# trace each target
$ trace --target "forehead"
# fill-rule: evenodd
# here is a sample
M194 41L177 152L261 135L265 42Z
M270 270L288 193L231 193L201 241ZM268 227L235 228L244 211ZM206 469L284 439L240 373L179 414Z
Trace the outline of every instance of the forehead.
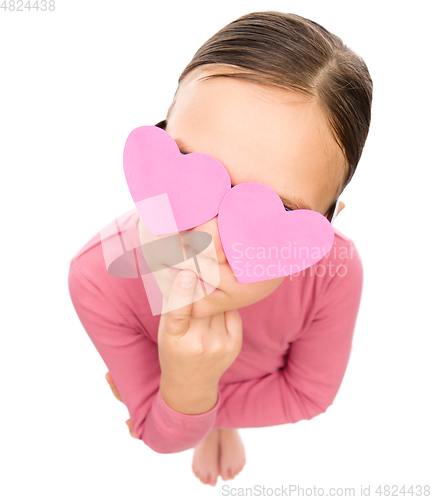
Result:
M314 210L324 213L337 195L345 173L345 159L331 132L326 116L315 99L300 93L281 88L259 84L236 78L220 77L208 79L202 79L215 73L215 69L195 71L183 81L177 93L175 103L170 112L166 131L175 139L179 140L192 152L201 152L215 156L227 169L234 184L245 182L259 182L267 185L283 197L302 199Z

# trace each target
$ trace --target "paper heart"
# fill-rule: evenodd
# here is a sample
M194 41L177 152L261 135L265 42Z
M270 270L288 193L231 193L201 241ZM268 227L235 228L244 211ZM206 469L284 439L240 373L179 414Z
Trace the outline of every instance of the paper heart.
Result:
M143 126L135 129L129 134L124 148L123 159L124 171L129 189L138 211L149 232L153 235L172 233L193 228L217 216L221 200L225 193L230 190L231 182L227 170L217 159L202 153L181 154L175 141L163 130L154 126Z
M250 182L235 185L224 197L219 210L218 221L219 232L225 255L239 282L245 284L272 279L297 273L311 266L323 258L331 248L334 240L334 231L328 220L320 213L310 210L300 210L286 211L280 198L271 188L259 183Z

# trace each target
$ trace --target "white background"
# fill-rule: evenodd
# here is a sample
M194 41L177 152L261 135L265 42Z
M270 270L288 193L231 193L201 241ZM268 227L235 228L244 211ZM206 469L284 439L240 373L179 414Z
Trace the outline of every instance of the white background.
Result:
M0 12L0 139L2 234L1 433L2 471L0 497L7 499L71 499L218 498L223 496L222 484L232 488L256 486L353 487L359 497L361 486L371 485L371 499L377 485L423 485L431 482L431 312L430 117L430 25L426 2L266 1L170 2L77 0L68 2L57 1L55 12ZM124 143L130 130L164 119L177 86L177 79L198 48L218 30L241 15L258 10L277 10L296 13L314 20L336 34L365 59L374 81L373 117L369 138L356 174L340 198L347 204L334 225L355 241L364 265L364 287L351 358L342 386L331 408L316 418L291 425L240 430L247 451L247 466L234 480L211 487L202 485L191 471L193 449L177 454L160 455L130 436L126 426L127 408L114 398L104 378L107 369L79 322L68 294L67 277L70 260L88 240L115 217L134 207L121 167Z

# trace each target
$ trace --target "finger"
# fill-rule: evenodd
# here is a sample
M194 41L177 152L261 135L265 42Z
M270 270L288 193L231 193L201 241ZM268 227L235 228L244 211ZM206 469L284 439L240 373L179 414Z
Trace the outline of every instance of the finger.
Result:
M189 329L192 306L196 285L197 278L195 273L190 271L182 271L176 276L168 302L167 307L167 312L162 314L163 330L167 334L180 336L185 334Z
M241 344L242 340L242 320L240 314L237 309L232 309L234 310L229 310L224 312L225 318L225 324L228 337L230 341Z
M219 313L215 314L210 317L210 322L209 326L210 326L216 330L220 331L221 330L225 330L226 332L226 324L225 315L224 311Z
M105 377L110 386L111 389L114 395L119 401L123 403L123 402L119 393L109 372L108 371Z

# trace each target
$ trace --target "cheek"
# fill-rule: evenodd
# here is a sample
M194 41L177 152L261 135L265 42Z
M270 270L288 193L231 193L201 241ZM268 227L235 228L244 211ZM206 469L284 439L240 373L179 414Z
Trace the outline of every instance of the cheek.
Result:
M257 294L258 294L264 298L270 294L274 291L280 286L284 279L284 277L264 281L252 284L252 285L256 285L257 289Z
M283 281L284 277L250 284L237 284L232 292L232 296L236 298L236 302L241 304L237 307L241 307L255 303L267 297L279 287Z

